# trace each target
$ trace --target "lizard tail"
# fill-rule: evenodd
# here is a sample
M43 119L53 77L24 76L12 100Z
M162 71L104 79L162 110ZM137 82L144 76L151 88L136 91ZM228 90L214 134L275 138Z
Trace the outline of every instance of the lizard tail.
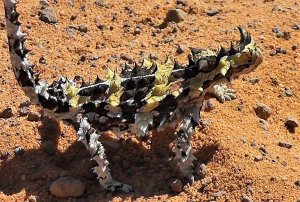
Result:
M54 82L50 85L45 81L39 80L39 74L33 69L35 65L30 63L28 60L28 56L29 50L25 48L24 44L26 39L24 34L21 30L21 24L18 19L19 15L16 9L16 6L19 0L3 0L4 2L5 14L7 31L9 48L10 57L13 70L16 78L23 91L25 92L26 96L28 96L33 104L38 104L42 106L47 112L49 116L58 116L58 118L66 119L73 116L75 112L70 111L71 107L69 103L69 96L66 92L70 86L74 88L74 84L73 80L70 80L63 77L59 80Z
M21 30L21 24L18 20L19 14L16 9L17 0L4 0L5 15L6 21L7 32L10 58L12 67L16 78L19 84L22 88L26 95L30 98L33 103L38 103L38 97L36 91L36 87L39 81L39 77L38 73L33 70L34 64L30 64L27 57L28 57L29 50L24 47L26 33L25 35Z

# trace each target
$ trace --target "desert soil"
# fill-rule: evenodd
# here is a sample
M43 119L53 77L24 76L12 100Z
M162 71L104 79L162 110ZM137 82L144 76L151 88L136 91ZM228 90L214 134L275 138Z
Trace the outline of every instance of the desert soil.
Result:
M54 80L63 75L70 77L80 75L87 80L94 80L97 75L104 77L106 68L118 68L125 63L139 62L143 57L156 57L163 60L170 55L181 63L186 63L189 52L188 47L197 47L218 49L219 45L229 47L230 41L236 42L239 37L236 27L240 24L250 32L261 48L264 54L264 61L254 72L240 77L232 82L234 88L237 92L237 99L223 103L212 100L213 110L201 113L206 125L198 129L193 138L193 145L197 159L195 165L201 162L206 164L206 174L203 179L197 174L195 183L190 185L184 181L183 191L179 193L172 191L170 185L176 178L169 161L172 156L171 148L173 139L172 132L166 131L154 135L145 143L133 137L119 140L112 139L113 135L109 133L105 135L105 143L113 176L117 179L133 186L135 191L129 194L119 193L108 193L100 187L91 170L90 156L81 143L76 142L76 132L68 123L58 122L48 118L39 118L33 114L42 112L38 106L28 106L31 118L26 115L26 97L14 78L9 59L3 9L0 9L0 112L10 107L14 114L9 118L0 118L0 201L84 201L257 201L300 201L300 127L290 132L284 125L286 117L290 116L300 121L300 30L300 3L295 0L212 1L138 0L120 0L94 1L83 0L77 1L49 1L50 6L56 13L57 23L50 24L43 22L39 19L41 9L40 2L36 0L20 0L18 7L24 32L28 35L26 45L31 51L29 59L41 73L43 79ZM50 193L49 188L50 184L61 176L71 176L82 181L86 186L84 194L78 198L57 198ZM180 22L167 24L164 28L156 28L163 23L168 11L177 8L184 12ZM260 119L253 110L257 103L262 103L271 108L270 117L265 121ZM279 146L279 142L289 143L293 146L288 148ZM179 45L183 47L183 53L179 54L176 49ZM216 13L211 14L211 9L219 9ZM1 1L0 8L4 7Z

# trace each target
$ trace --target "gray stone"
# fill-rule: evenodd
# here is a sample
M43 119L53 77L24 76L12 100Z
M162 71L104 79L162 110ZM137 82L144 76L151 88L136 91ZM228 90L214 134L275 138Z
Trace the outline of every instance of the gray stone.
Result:
M9 108L4 109L0 114L0 118L2 118L6 119L10 118L14 116L14 112L13 112L12 108L9 107Z
M263 156L256 156L254 159L255 162L258 162L263 160Z
M275 56L276 55L276 51L275 50L271 50L269 53L270 56Z
M278 146L283 147L289 149L291 149L293 146L294 145L288 142L282 141L280 141L279 143L278 141Z
M78 27L78 31L85 33L89 32L88 31L88 29L87 25L83 24Z
M276 54L278 53L281 54L279 53L283 54L287 54L287 53L286 49L281 47L282 48L276 48Z
M130 63L134 63L134 59L128 54L124 53L123 52L120 56L121 59L129 62Z
M257 116L262 119L267 120L270 116L272 112L272 109L266 105L262 103L257 103L255 107L254 106L254 110Z
M27 116L28 115L30 111L28 107L22 107L21 109L20 107L19 114L21 116Z
M249 197L245 195L243 195L241 201L244 202L253 202L253 200Z
M285 88L285 91L284 92L286 96L291 97L293 94L292 90L289 88Z
M220 10L216 9L212 9L208 11L207 12L208 17L209 16L213 16L219 14L220 12Z
M266 120L262 119L259 119L259 124L262 129L266 131L270 130L269 129L269 124Z
M285 9L283 7L279 5L275 5L272 9L272 12L285 12Z
M57 23L58 20L57 19L55 11L54 12L53 8L49 7L42 9L40 13L40 20L46 23Z
M51 194L57 197L77 197L81 196L84 192L85 188L85 185L79 180L72 177L62 177L53 182L50 186L50 190Z
M180 9L171 9L173 10L169 10L167 14L165 20L164 18L164 22L173 22L178 23L182 21L183 21L187 14L182 10Z
M38 112L29 112L28 117L27 116L28 121L35 121L33 122L38 121L39 121L41 117L41 114Z
M299 126L298 120L293 117L289 116L287 117L286 117L285 121L285 125L288 129L293 131L295 128Z
M300 24L296 23L294 23L291 28L295 30L300 30Z
M185 52L185 47L182 45L178 45L176 52L176 53L181 54Z
M195 172L200 178L204 178L207 173L206 165L203 163L199 162L196 167Z
M69 37L70 36L71 37L75 35L77 30L77 28L73 26L68 26L66 30Z
M107 5L106 1L104 0L95 0L95 4L100 7L106 7Z

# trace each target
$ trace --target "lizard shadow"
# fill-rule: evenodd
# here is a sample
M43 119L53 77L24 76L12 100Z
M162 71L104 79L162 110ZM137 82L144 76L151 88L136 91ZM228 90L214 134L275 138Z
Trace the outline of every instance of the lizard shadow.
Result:
M132 137L126 139L122 138L118 140L104 135L102 142L106 150L107 157L110 163L111 175L117 180L134 186L134 192L129 194L118 192L113 193L107 192L99 185L98 181L92 171L95 162L90 162L90 155L82 143L77 142L73 143L63 152L58 151L59 139L65 137L58 122L52 119L45 117L38 128L38 132L41 138L41 147L37 149L30 149L25 151L23 155L16 155L1 162L0 169L0 191L7 195L11 195L16 194L25 188L26 196L34 195L39 197L39 201L62 201L65 199L59 199L50 194L49 189L50 183L62 176L72 176L82 181L86 186L85 193L76 200L80 201L110 201L115 195L124 199L129 196L133 198L137 198L141 196L148 197L166 194L176 194L171 191L169 186L172 181L176 179L176 175L170 164L170 159L174 154L167 146L173 143L174 137L172 130L165 131L159 134L153 134L151 138L147 138L142 141ZM194 155L202 162L209 162L219 147L203 147Z

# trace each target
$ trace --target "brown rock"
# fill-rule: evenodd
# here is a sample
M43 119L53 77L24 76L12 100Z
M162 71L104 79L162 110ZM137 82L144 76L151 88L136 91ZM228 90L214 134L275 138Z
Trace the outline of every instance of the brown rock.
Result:
M180 9L173 9L169 11L168 12L164 21L165 22L173 22L178 23L182 21L183 21L187 14L182 10Z
M183 184L182 184L181 180L176 179L176 180L171 183L171 189L175 192L179 192L177 193L182 192L183 188Z
M272 112L272 109L266 105L262 103L257 103L255 107L254 106L254 110L257 116L262 119L267 120L270 116Z
M72 177L62 177L53 182L50 186L50 192L57 197L77 197L81 196L84 192L85 188L85 186L81 181L76 179Z

